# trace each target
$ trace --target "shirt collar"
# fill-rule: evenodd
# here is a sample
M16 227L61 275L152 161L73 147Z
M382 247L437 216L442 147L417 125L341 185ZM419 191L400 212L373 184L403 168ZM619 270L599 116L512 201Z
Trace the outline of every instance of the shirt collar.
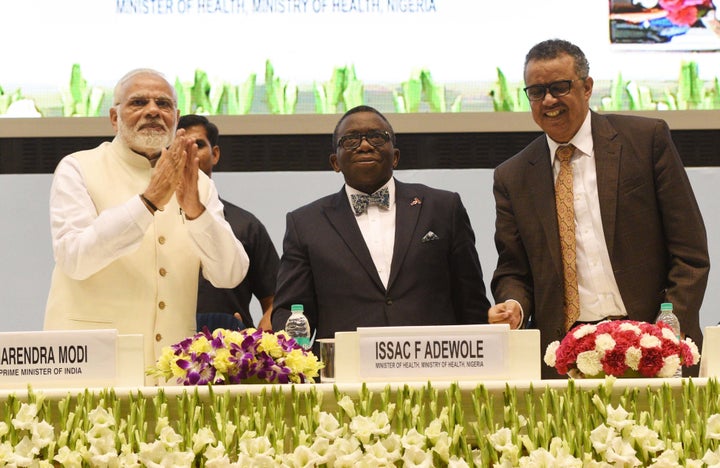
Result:
M567 144L572 144L579 150L580 154L592 157L593 153L593 143L591 125L591 112L588 110L585 120L577 132ZM550 151L551 164L553 164L557 148L566 145L557 143L546 134L546 137Z

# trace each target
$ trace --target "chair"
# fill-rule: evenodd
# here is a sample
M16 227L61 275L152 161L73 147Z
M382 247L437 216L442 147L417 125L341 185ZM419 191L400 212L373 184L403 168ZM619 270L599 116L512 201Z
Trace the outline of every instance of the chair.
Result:
M211 332L218 328L221 328L231 330L241 330L246 328L243 323L234 316L226 313L200 313L196 315L197 330L202 331L205 325Z

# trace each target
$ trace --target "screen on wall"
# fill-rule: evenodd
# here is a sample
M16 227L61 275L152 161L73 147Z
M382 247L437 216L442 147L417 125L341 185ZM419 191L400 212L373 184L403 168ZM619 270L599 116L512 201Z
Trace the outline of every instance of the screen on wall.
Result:
M4 49L0 74L0 113L10 117L20 112L44 116L106 116L115 82L130 69L148 67L162 71L177 88L181 111L211 114L336 113L363 102L386 112L462 112L527 110L522 73L525 54L533 44L549 38L563 38L578 44L589 58L596 85L591 104L598 109L630 109L720 108L717 78L720 74L720 31L715 0L517 0L510 2L455 0L38 0L0 3L0 40ZM683 94L692 87L694 96Z

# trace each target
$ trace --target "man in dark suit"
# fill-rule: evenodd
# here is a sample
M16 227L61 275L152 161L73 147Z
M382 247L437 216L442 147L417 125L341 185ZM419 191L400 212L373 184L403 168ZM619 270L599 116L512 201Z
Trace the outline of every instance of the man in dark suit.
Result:
M701 346L702 335L699 326L699 312L708 279L709 260L704 222L685 171L665 121L632 116L600 115L588 109L593 86L586 57L578 47L564 40L547 40L533 47L526 57L524 76L534 120L546 133L497 168L494 175L494 193L496 204L496 245L499 257L491 288L497 304L488 312L491 324L516 319L541 331L542 354L550 342L561 339L574 324L617 318L654 322L662 302L672 302L679 318L682 332ZM570 195L574 234L568 239L575 244L570 262L562 257L567 250L561 250L560 201L556 200L555 179L559 179L562 164L559 159L565 145L569 148ZM542 378L558 377L554 370L542 364ZM570 314L571 304L576 303L575 315Z
M258 328L267 330L271 329L270 319L279 261L279 257L266 228L258 218L248 211L222 199L223 215L237 238L243 245L250 259L250 265L245 279L233 289L216 288L200 274L198 289L197 312L198 329L202 330L202 325L215 326L232 329L255 327L250 311L250 303L254 294L260 304L263 314L258 324ZM220 161L219 128L202 115L189 114L179 117L177 129L185 129L186 138L194 140L198 147L197 155L199 167L208 177L212 177L213 167Z
M487 323L487 312L490 305L487 299L473 231L466 211L458 194L417 184L406 184L392 178L401 153L395 146L395 134L389 122L379 111L367 106L359 106L348 111L339 121L333 134L334 153L330 155L330 163L335 172L342 172L346 185L338 192L315 201L288 214L272 318L273 330L284 329L291 304L302 304L317 338L333 337L336 331L353 331L360 326L391 326ZM364 200L368 194L375 200Z

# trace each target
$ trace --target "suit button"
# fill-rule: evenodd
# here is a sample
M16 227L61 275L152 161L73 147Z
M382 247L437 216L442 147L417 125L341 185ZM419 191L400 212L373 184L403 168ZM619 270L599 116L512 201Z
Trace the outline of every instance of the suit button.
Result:
M165 277L167 273L166 269L164 268L160 268L159 271L160 276Z
M164 236L160 236L158 239L159 244L164 244L166 240Z
M159 332L157 335L156 333L155 340L158 342L162 340L162 336Z
M162 311L165 307L167 305L163 302L165 301L160 301L158 304L158 306Z
M386 298L386 305L392 305L393 303L392 299L390 298Z

